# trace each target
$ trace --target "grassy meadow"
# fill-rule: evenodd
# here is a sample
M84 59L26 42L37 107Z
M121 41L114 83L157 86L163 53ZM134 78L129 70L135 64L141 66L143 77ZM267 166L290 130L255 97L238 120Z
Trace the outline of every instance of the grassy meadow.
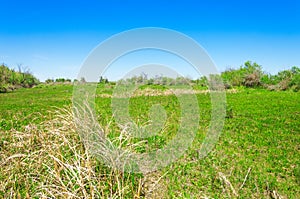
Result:
M263 89L240 89L226 93L227 103L227 114L223 131L217 144L207 157L200 159L197 154L209 126L211 107L210 94L202 91L196 94L198 100L200 113L200 122L196 137L193 143L182 157L165 168L145 175L131 173L125 173L108 167L87 152L76 131L71 110L73 86L68 84L52 85L42 84L33 88L23 88L7 93L0 93L0 198L279 198L300 198L300 93L289 91L270 91ZM131 98L129 110L132 118L137 124L144 125L149 119L149 110L153 104L161 104L166 111L167 119L163 129L158 135L148 138L146 144L139 145L136 150L142 153L149 150L153 150L161 148L173 138L177 131L180 118L180 110L179 103L175 95L162 93L165 88L158 86L154 87L142 87L139 94ZM120 137L125 130L118 128L114 121L111 106L111 96L114 86L110 84L99 84L95 101L98 119L99 123L109 137L114 140L116 144L125 145ZM142 94L150 91L157 94L149 95Z

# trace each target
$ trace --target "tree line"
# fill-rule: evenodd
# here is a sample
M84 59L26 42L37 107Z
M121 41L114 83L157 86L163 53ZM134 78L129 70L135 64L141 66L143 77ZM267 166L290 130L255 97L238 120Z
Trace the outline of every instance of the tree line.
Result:
M294 66L289 69L281 71L273 75L269 73L263 71L262 66L254 62L248 61L238 68L230 68L220 73L220 75L201 76L199 79L193 80L187 77L181 77L173 78L161 76L157 76L152 78L148 78L147 74L142 73L141 75L132 77L131 78L119 80L119 83L125 82L136 83L138 84L141 83L149 85L155 84L160 85L177 85L190 84L205 88L217 89L219 88L210 88L214 85L221 85L219 84L215 84L211 81L222 81L224 85L225 89L244 87L251 88L265 88L269 90L287 90L300 91L300 68L295 66Z
M140 83L148 85L180 85L191 84L199 87L206 88L210 87L212 82L218 79L222 80L226 89L242 87L253 88L265 88L269 90L276 90L280 91L287 90L300 91L300 68L295 66L294 66L289 69L281 71L273 75L262 70L262 66L254 62L248 61L238 68L230 68L224 71L220 75L202 76L195 80L185 77L172 78L163 76L156 76L149 79L147 74L143 73L139 76L135 76L124 80L124 79L119 80L118 83L125 82L140 84ZM29 88L40 83L38 79L32 75L30 71L22 68L20 65L17 70L8 68L4 63L0 67L0 92L7 92L22 87ZM60 78L54 79L47 79L44 83L71 83L71 79ZM108 79L101 76L98 82L102 84L113 83L108 81ZM74 80L73 82L79 81L85 83L85 79L81 78L80 80Z

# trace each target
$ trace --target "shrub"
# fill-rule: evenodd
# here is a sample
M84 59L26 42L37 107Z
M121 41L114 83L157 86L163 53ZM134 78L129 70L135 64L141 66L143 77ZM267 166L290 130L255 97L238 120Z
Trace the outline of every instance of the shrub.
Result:
M284 91L289 89L289 84L290 80L288 79L284 79L277 85L279 85L279 89Z
M13 69L9 69L6 65L2 64L0 67L0 92L6 92L11 91L17 88L22 87L32 87L35 85L39 84L39 80L36 78L27 70L24 72L23 73L21 67L19 67L19 72L17 72Z
M54 80L52 79L48 79L44 81L46 82L45 83L49 84L54 82Z
M208 80L206 76L203 76L197 80L196 81L197 85L200 85L202 87L208 87Z
M209 88L210 90L217 91L221 91L225 89L225 87L223 83L222 79L220 75L210 75L209 78L208 82Z
M58 78L54 81L57 82L64 83L66 80L63 78Z
M246 75L245 79L244 80L244 85L247 87L256 87L260 85L261 84L260 79L260 75L258 71L256 71L251 74Z
M300 72L294 75L293 76L290 81L289 84L289 88L290 86L293 91L299 91L300 89Z
M247 61L247 63L246 61L242 67L241 65L239 69L231 69L233 68L228 69L221 74L223 81L232 86L240 86L253 87L261 85L261 78L263 74L261 66L254 62L254 63Z

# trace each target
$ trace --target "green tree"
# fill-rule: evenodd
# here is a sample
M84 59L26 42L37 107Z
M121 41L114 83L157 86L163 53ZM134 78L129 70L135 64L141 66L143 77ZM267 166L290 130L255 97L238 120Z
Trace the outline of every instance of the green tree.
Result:
M252 63L251 61L247 61L241 66L237 69L233 69L233 68L228 69L221 74L221 76L225 84L229 86L240 86L253 87L260 86L261 84L261 78L263 75L262 67L258 64L256 62Z

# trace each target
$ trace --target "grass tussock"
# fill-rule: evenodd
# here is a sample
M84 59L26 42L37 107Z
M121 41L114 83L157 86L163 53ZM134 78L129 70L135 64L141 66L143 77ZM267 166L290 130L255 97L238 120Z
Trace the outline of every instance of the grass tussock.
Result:
M136 174L129 174L113 168L109 168L88 153L77 132L75 126L73 119L73 115L70 109L65 108L51 113L52 119L37 125L27 125L22 132L13 130L2 132L3 140L10 140L1 143L0 160L0 196L6 198L110 198L137 198L144 197L148 198L154 195L153 193L159 185L162 176L158 173L146 175ZM122 139L119 137L112 141L117 146L122 146L121 142L124 140L125 133L121 133ZM115 143L120 141L119 145Z

